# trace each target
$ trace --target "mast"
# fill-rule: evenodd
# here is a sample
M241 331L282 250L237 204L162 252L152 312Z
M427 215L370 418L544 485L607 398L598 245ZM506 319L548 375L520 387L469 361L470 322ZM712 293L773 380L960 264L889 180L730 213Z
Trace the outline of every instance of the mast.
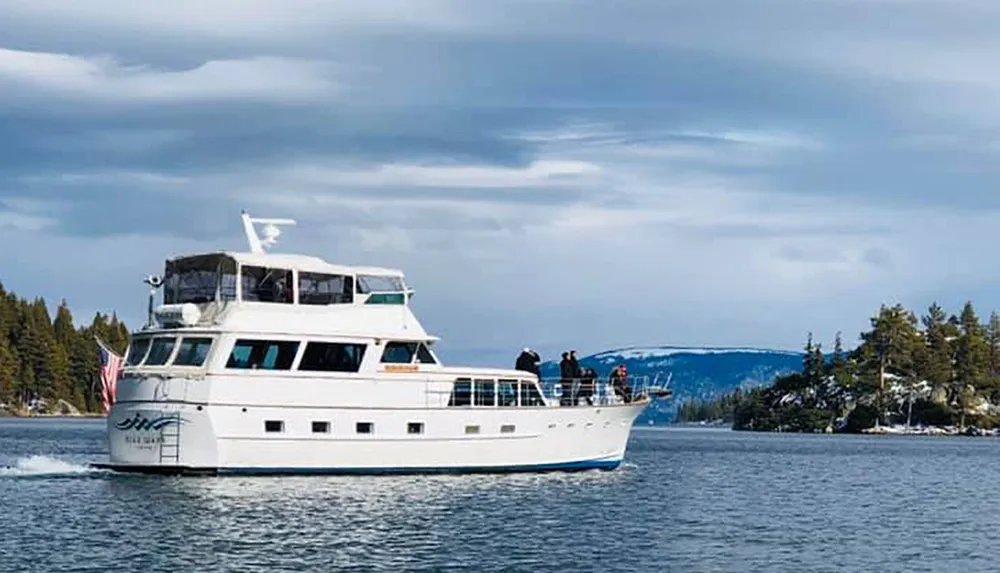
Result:
M241 216L246 236L249 244L250 252L258 254L264 253L266 248L271 247L276 241L281 232L277 225L296 225L296 221L292 219L270 218L251 218L247 212L243 209ZM259 238L254 227L254 223L259 223L265 225L263 229L264 237L263 241Z

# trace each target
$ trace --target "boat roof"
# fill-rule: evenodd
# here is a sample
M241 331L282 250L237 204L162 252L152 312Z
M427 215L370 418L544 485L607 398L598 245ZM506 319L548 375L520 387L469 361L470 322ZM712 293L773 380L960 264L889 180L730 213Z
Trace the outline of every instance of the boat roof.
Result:
M281 253L262 253L223 251L194 253L172 257L167 261L176 261L184 259L206 256L225 256L233 259L241 265L272 268L293 269L307 272L342 275L367 275L404 278L404 273L398 269L369 266L353 266L332 264L318 257L308 255Z

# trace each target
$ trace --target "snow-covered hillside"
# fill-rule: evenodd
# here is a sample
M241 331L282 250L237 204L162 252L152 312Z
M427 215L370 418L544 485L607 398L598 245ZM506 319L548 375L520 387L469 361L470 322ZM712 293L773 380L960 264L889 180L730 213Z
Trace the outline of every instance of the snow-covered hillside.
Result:
M638 422L643 424L651 420L658 423L669 421L679 404L692 398L706 399L730 392L739 387L746 388L768 384L778 375L801 370L802 352L745 347L695 347L663 345L659 346L637 346L614 349L579 358L582 365L592 367L604 378L616 364L625 364L630 376L671 376L672 399L652 405ZM542 364L542 373L546 378L559 376L558 359Z

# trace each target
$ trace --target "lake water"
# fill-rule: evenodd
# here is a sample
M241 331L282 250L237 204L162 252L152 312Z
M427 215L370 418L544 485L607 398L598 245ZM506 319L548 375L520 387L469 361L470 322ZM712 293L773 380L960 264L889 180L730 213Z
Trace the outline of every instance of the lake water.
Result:
M0 469L0 529L0 571L422 571L835 572L998 571L996 483L1000 480L1000 440L984 438L751 434L709 429L634 429L625 465L616 472L491 476L173 478L119 475L86 469L85 462L107 459L103 420L0 420Z

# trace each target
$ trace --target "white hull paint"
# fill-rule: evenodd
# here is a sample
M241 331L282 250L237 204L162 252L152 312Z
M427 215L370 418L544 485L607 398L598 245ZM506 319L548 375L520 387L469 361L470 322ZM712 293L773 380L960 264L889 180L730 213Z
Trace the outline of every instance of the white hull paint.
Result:
M644 402L598 406L517 408L366 408L192 404L184 402L118 402L108 417L110 463L106 467L130 471L162 473L244 473L267 474L294 473L368 473L489 472L603 469L613 469L621 465L632 423L645 406ZM282 422L282 432L264 432L267 420ZM313 433L313 422L329 422L329 433ZM373 424L371 434L357 434L358 422ZM408 434L409 423L423 423L421 434ZM478 426L478 434L467 434L468 428Z

